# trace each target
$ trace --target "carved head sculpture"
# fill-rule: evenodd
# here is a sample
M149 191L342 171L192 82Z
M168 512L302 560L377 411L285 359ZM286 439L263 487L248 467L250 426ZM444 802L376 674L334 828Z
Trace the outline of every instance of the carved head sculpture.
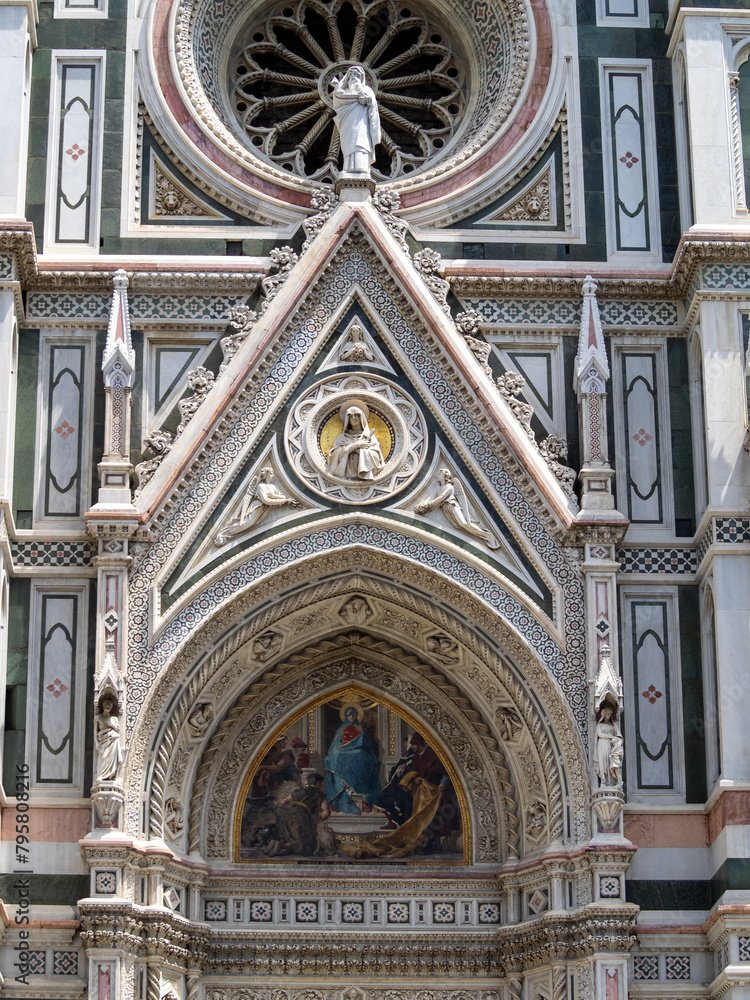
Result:
M360 434L369 429L367 417L361 408L357 406L350 406L345 410L343 422L344 433L353 433Z
M113 693L109 690L105 690L99 698L98 707L99 714L111 716L119 716L119 708L117 699Z

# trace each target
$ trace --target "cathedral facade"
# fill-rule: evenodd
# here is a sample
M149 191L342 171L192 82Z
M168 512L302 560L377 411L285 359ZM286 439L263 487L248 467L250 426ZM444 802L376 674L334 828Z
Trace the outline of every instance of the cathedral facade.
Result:
M0 170L0 690L3 727L0 997L74 1000L746 1000L750 995L750 702L745 674L750 634L750 9L657 0L1 0L0 78L7 101Z

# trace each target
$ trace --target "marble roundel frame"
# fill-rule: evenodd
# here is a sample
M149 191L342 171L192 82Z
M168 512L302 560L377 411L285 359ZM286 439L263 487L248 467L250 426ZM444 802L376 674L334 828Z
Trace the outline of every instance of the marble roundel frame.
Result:
M317 494L333 501L354 504L375 503L400 491L415 478L426 456L426 424L418 406L400 387L382 377L357 374L331 376L315 384L296 402L288 417L284 437L287 456L297 475ZM370 426L378 438L385 461L383 469L370 480L354 480L333 475L326 461L329 448L343 427L340 415L347 405L366 407Z

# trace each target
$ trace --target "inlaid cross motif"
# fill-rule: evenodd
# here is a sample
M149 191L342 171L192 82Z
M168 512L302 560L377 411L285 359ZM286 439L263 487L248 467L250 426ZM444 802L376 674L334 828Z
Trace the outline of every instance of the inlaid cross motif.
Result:
M55 698L59 698L61 694L68 690L67 686L63 684L59 678L57 678L46 688L51 692Z
M65 440L71 435L75 432L75 428L66 421L64 421L55 428L55 432L61 435L62 439Z

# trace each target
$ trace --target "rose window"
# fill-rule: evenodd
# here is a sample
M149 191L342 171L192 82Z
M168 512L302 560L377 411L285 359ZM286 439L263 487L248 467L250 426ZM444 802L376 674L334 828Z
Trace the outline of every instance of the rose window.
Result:
M373 173L379 179L392 179L412 173L449 145L466 112L464 62L452 44L451 33L411 4L369 3L364 0L301 0L296 5L281 6L249 26L242 35L229 65L231 106L254 151L272 163L297 176L330 181L342 166L338 133L334 125L331 81L356 63L364 68L366 81L376 94L382 129L382 143L377 147Z

